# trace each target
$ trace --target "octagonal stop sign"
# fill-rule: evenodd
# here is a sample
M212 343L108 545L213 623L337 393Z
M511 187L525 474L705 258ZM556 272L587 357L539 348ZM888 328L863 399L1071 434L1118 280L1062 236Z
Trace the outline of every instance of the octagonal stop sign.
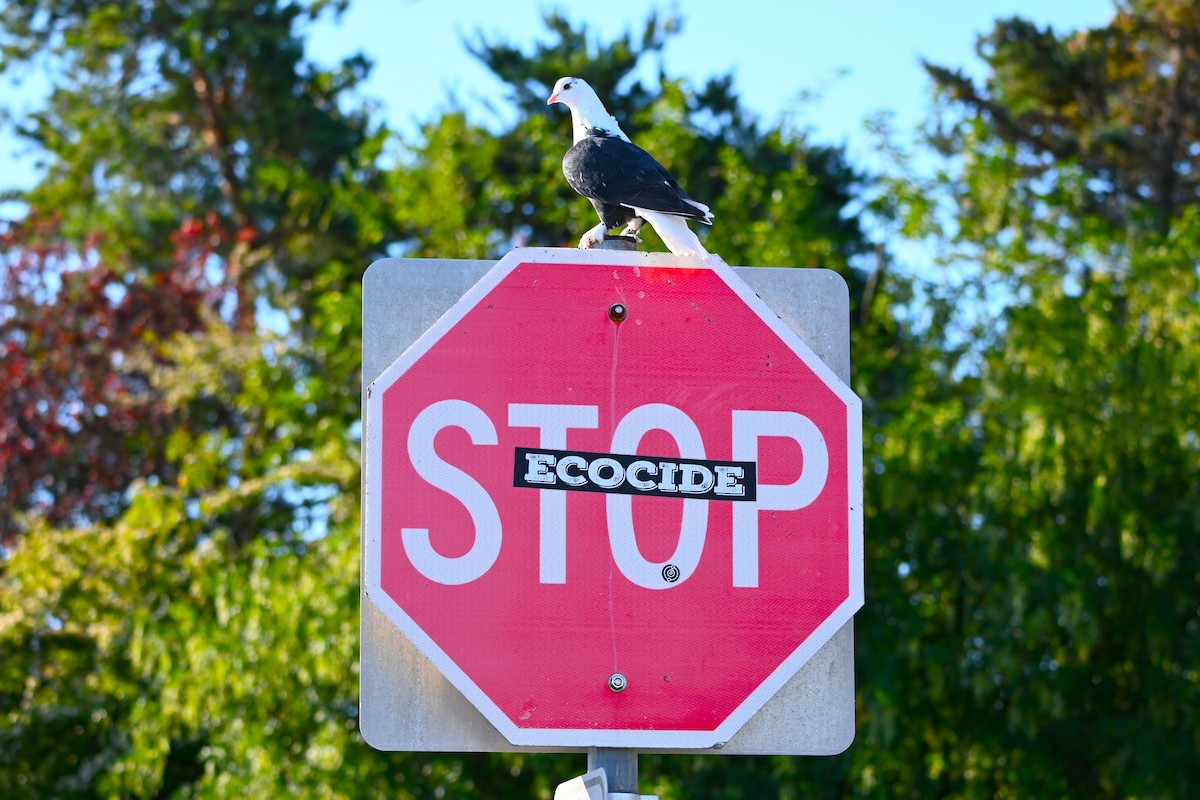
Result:
M508 254L367 389L364 593L511 744L546 747L700 748L727 741L862 605L861 406L856 396L723 262L713 257L701 267L667 256L527 248Z

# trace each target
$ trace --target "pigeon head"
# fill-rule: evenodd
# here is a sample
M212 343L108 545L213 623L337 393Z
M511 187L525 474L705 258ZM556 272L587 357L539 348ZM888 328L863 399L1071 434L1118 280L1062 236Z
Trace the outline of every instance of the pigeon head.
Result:
M574 141L578 142L591 130L597 130L611 136L616 136L626 141L630 141L620 127L616 119L609 114L594 90L586 81L576 77L563 77L557 81L547 101L547 105L559 103L564 105L571 111Z
M561 103L570 107L576 107L582 102L599 100L593 89L582 79L574 77L564 77L557 80L546 105Z

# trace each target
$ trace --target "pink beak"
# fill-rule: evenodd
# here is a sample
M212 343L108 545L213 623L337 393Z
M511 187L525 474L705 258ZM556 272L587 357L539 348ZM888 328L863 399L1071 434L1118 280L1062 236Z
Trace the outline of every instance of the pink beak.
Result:
M557 102L558 94L552 94L547 101L547 105L553 104Z

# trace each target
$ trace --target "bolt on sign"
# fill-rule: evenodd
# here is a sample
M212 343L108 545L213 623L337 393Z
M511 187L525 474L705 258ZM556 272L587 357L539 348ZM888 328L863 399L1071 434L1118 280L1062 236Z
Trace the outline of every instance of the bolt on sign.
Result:
M426 725L469 731L443 749L483 749L496 734L511 747L681 749L721 747L735 737L850 620L863 601L861 406L847 384L730 267L713 257L702 266L666 255L518 248L495 265L369 384L365 393L363 731L368 740L388 749L424 749L421 734L409 736L371 709L382 691L367 688L368 677L427 663L442 681L430 694L462 696L427 710ZM365 640L376 632L408 642L389 664ZM769 733L746 750L778 751ZM422 725L419 710L400 728ZM836 323L848 337L846 314Z

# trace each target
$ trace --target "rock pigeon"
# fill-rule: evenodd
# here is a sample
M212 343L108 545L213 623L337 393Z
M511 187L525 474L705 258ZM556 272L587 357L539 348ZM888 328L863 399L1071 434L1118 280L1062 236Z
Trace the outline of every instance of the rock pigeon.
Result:
M555 85L546 104L562 103L571 110L574 142L563 158L563 171L571 188L590 200L602 222L584 234L579 243L580 248L590 248L604 240L609 230L627 224L622 234L635 236L645 222L649 222L672 253L682 256L704 257L709 255L685 220L692 219L711 225L712 215L708 207L690 197L667 170L645 151L633 144L608 112L590 85L580 78L563 77Z

